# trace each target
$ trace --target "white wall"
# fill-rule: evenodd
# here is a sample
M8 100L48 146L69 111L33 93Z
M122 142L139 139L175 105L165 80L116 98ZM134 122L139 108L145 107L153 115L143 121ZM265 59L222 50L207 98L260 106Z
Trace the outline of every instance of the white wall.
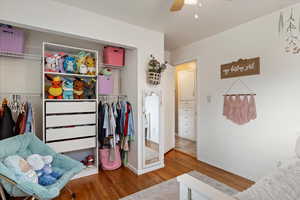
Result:
M197 59L198 63L198 92L199 97L198 106L198 159L250 179L257 180L276 167L277 162L293 156L296 138L300 130L299 122L300 118L300 66L300 56L285 53L283 39L278 36L278 24L279 12L274 13L260 18L232 29L173 51L172 58L174 64ZM242 126L236 125L222 117L223 100L222 96L235 79L220 80L220 65L242 58L248 58L261 56L261 74L257 76L250 76L241 78L257 94L256 98L258 118L254 121ZM238 86L231 92L248 92ZM299 19L300 7L298 3L296 11L297 15L296 19ZM207 95L212 97L211 104L207 100ZM288 16L290 9L285 9L285 16Z
M163 72L162 77L162 86L163 90L162 94L163 98L162 100L163 102L164 110L162 118L164 118L164 127L163 131L164 139L164 153L168 152L169 151L175 147L175 70L176 68L170 64L170 52L166 51L165 54L165 60L169 62L167 69Z
M164 60L164 37L163 33L156 32L132 25L77 8L49 0L40 1L38 0L27 0L25 4L17 0L0 0L0 22L16 25L21 27L44 31L57 33L63 35L69 35L75 38L86 39L93 41L100 42L104 41L108 43L116 44L136 48L135 53L137 56L136 66L129 66L125 76L132 76L132 78L128 77L123 78L127 80L127 85L124 89L133 105L135 111L135 119L137 134L135 143L131 146L132 150L129 156L129 164L138 171L142 168L142 137L140 137L142 132L142 91L147 88L145 71L150 54L153 54L161 60Z

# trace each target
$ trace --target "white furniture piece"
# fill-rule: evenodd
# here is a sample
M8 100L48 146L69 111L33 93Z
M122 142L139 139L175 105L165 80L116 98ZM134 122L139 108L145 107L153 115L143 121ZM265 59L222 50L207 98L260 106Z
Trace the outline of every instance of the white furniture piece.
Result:
M49 72L45 71L45 63L43 62L43 72L42 76L43 84L43 141L57 152L64 154L78 160L84 160L87 155L92 154L94 155L95 161L94 166L86 168L74 178L78 178L98 173L98 144L97 136L98 96L97 92L98 90L97 75L86 75L71 73ZM47 99L47 95L45 85L45 75L87 79L94 79L96 85L95 89L96 99ZM96 74L98 74L98 51L94 50L80 48L44 42L43 45L43 54L45 57L45 53L53 53L64 52L69 55L74 56L78 54L81 51L89 53L96 59ZM43 56L43 61L46 59Z
M236 200L236 199L202 182L192 176L188 174L185 174L178 177L177 178L177 179L180 184L180 200Z

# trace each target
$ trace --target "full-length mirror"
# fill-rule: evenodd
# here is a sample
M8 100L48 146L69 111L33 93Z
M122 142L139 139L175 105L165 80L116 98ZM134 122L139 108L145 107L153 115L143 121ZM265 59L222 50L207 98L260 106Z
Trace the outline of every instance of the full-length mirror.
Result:
M161 150L160 143L160 125L161 127L160 120L160 110L161 98L159 93L155 92L144 92L144 96L143 100L144 100L143 122L144 144L144 166L146 167L154 165L160 161L160 148Z

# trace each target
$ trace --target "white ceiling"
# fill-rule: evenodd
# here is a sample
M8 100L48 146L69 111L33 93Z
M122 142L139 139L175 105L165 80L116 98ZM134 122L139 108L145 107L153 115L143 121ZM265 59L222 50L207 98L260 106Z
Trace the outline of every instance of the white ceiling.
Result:
M186 5L182 11L173 13L168 12L173 0L89 0L85 1L79 0L54 0L56 1L82 8L106 16L124 21L128 23L137 25L162 32L166 33L165 44L167 50L171 50L226 30L256 18L267 14L284 7L300 2L300 0L199 0L204 5L199 10L199 19L195 20L193 16L195 11L195 7Z

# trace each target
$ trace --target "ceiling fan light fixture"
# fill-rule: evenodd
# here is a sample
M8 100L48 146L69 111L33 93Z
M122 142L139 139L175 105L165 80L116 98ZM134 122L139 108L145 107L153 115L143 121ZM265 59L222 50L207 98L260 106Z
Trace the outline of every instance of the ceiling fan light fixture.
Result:
M184 0L184 4L191 5L197 5L198 1L199 0Z

